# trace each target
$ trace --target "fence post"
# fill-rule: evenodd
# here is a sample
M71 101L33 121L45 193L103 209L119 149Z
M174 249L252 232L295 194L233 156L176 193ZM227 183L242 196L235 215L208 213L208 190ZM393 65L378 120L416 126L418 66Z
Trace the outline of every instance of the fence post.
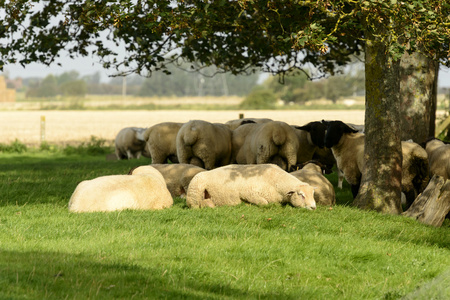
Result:
M40 121L40 140L41 146L45 141L45 125L46 121L45 120L45 116L41 116Z

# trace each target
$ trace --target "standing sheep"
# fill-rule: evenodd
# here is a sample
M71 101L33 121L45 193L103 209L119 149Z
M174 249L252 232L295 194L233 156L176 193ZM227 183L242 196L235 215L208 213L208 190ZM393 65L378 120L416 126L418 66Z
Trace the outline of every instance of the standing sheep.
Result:
M189 164L152 164L151 166L158 170L163 176L168 189L172 197L185 197L189 185L193 177L198 173L206 171L205 169ZM141 168L145 168L145 166L141 166L134 169L129 172L130 175L138 172Z
M144 133L147 128L127 127L120 130L115 139L115 153L118 159L130 159L135 158L139 159L141 155L145 150L145 146L146 142L144 138Z
M427 153L429 161L429 173L430 177L437 175L442 176L445 180L450 179L450 145L446 144L442 141L436 138L432 138L424 143L424 147Z
M89 212L112 211L127 209L132 209L155 210L167 208L173 205L173 200L166 186L163 176L154 168L148 167L141 170L134 175L114 175L98 177L91 180L86 180L79 183L72 195L69 202L69 211L74 212Z
M298 137L299 141L299 148L297 154L297 163L303 163L309 161L313 158L314 154L317 150L324 147L324 142L326 130L326 125L319 121L314 121L302 126L293 126Z
M330 206L335 204L335 191L333 186L328 179L324 176L322 172L325 167L320 162L316 161L309 161L302 164L299 170L289 173L301 181L307 183L315 188L314 192L314 196L315 202L319 205L323 205Z
M331 148L337 162L337 166L344 174L345 179L349 182L352 188L352 193L355 198L358 192L364 165L364 149L365 135L350 127L346 124L340 121L327 121L327 131L325 139L325 146ZM406 194L407 207L414 201L416 195L424 190L428 182L428 160L426 151L419 145L413 142L402 142L402 192Z
M240 163L238 162L246 163L246 155L244 151L241 151L242 147L244 144L246 138L250 132L258 126L256 123L248 123L241 125L232 131L232 156L231 163Z
M297 154L299 147L299 141L294 128L282 121L272 121L264 123L258 124L248 133L242 146L236 156L236 160L238 164L258 164L275 163L283 169L285 170L289 170L291 166L295 165L297 161Z
M146 142L147 153L148 151L152 160L152 164L160 164L167 163L169 159L173 163L178 163L177 151L176 144L176 138L179 130L184 123L168 122L164 122L152 126L144 132L144 139Z
M212 123L200 120L191 120L183 125L180 129L176 138L177 154L179 162L182 163L192 164L204 168L208 170L229 164L231 160L231 140L232 132L226 125L218 123Z
M286 172L277 166L272 164L261 164L259 165L230 165L197 174L192 180L189 186L186 199L187 205L191 208L225 206L223 205L233 206L245 202L260 205L266 205L270 203L290 203L292 206L310 209L316 209L316 204L314 198L314 188Z

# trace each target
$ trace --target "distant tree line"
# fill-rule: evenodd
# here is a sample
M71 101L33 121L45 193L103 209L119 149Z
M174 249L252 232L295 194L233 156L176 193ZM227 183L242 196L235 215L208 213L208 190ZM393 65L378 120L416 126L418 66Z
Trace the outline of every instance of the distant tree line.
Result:
M147 78L135 75L124 77L112 77L107 83L101 82L101 76L99 72L86 76L81 77L77 71L66 72L60 75L55 75L51 74L43 78L38 78L24 79L26 97L55 97L60 95L65 96L85 96L86 94L121 95L125 90L127 95L142 96L219 96L227 96L231 95L246 96L257 83L259 76L258 74L244 75L235 76L230 73L221 73L215 74L216 68L205 68L201 73L195 72L189 72L173 67L172 66L170 75L160 72L154 72L151 77Z
M355 96L363 96L365 92L364 70L360 68L353 68L345 73L318 80L310 81L307 75L301 72L286 74L282 79L278 76L271 76L258 86L259 74L243 75L236 76L229 73L221 73L215 74L216 69L212 67L203 69L201 73L197 72L190 72L170 66L170 75L160 72L154 72L151 77L147 78L135 75L124 77L111 77L108 82L102 82L100 71L83 77L76 71L71 71L56 75L51 74L43 78L29 78L23 79L24 86L22 90L26 92L26 97L38 97L49 98L59 96L69 96L82 97L87 94L108 95L121 95L125 90L127 95L147 97L155 96L159 97L202 96L248 96L253 90L256 95L252 95L251 106L274 102L281 100L286 103L302 104L307 101L318 99L327 99L335 102L340 99ZM261 97L268 98L260 101Z

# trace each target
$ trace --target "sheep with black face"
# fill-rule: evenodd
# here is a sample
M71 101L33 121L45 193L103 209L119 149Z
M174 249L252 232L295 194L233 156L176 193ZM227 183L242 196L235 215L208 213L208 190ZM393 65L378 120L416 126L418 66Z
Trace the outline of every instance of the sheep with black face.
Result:
M352 188L352 193L355 198L359 189L362 173L364 166L364 151L365 135L341 121L324 121L327 126L327 131L325 139L325 146L331 149L336 160L337 166L343 173L346 179L350 184ZM416 196L424 190L429 181L428 168L428 160L426 151L421 146L416 143L408 141L402 141L402 192L406 195L407 207L413 202Z

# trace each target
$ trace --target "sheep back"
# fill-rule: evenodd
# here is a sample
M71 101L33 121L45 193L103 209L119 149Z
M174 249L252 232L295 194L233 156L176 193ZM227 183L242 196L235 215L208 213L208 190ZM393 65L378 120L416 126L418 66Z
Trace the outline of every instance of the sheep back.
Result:
M176 144L176 138L179 130L184 123L168 122L165 122L154 125L146 130L144 134L144 138L146 141L146 146L150 155L152 160L152 164L161 164L166 163L168 159L173 163L178 163L177 151Z
M227 126L231 129L229 130L234 130L241 126L242 125L252 123L263 123L267 122L272 121L272 119L264 118L244 118L240 119L236 119L227 121L225 124Z
M184 124L180 129L177 135L176 143L177 147L177 154L179 162L182 163L193 164L208 170L221 166L229 164L231 159L231 140L232 132L226 125L218 123L212 123L200 120L193 120Z
M186 201L187 205L192 208L221 206L226 205L231 206L246 202L258 205L266 205L270 203L289 203L295 207L302 207L310 209L315 209L314 193L314 188L308 184L299 180L275 165L271 164L260 164L258 165L229 165L209 171L200 173L194 176L189 186Z

